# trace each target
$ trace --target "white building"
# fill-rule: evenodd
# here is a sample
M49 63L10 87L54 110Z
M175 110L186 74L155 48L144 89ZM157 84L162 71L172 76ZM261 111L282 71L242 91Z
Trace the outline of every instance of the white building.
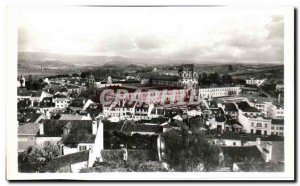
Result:
M262 116L252 116L248 115L240 114L238 118L238 120L243 127L243 130L247 133L255 134L260 135L271 135L271 119L266 118Z
M199 98L204 98L221 97L233 95L239 95L241 92L241 87L237 86L229 87L231 86L227 86L225 87L218 87L200 88L199 91Z
M271 134L273 135L284 136L284 120L282 119L272 119Z
M65 97L55 97L57 98L53 98L53 102L55 103L55 108L61 110L62 110L68 107L70 103L71 102L69 98Z
M284 117L284 110L283 106L275 105L271 103L267 105L267 117L274 119L283 119Z
M132 117L135 113L135 107L137 103L135 101L131 101L125 100L127 101L120 101L116 103L113 103L108 105L104 105L103 108L103 113L105 116L122 117Z
M265 79L259 79L249 78L251 79L246 79L246 84L249 85L255 85L259 86L263 83L267 81L266 77Z

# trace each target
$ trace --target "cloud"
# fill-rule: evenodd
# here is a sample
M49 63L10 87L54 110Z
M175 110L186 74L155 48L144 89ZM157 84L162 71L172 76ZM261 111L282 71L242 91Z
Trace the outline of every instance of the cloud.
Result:
M255 16L239 15L232 14L228 15L199 12L197 8L185 9L176 9L168 8L164 9L146 8L103 8L101 9L95 8L52 10L43 10L25 11L20 13L19 46L19 51L38 51L67 54L111 55L140 58L146 58L177 59L201 61L225 61L248 62L283 62L283 40L284 21L283 16L260 15Z

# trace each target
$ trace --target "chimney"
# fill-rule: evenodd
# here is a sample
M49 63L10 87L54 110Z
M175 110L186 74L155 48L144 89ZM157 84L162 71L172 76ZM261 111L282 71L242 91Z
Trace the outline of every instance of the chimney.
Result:
M46 114L46 119L51 119L51 115L49 111L47 109Z
M272 149L273 147L272 146L272 142L268 142L267 145L268 145L269 155L269 160L273 159L272 158L272 151L273 153Z
M95 135L97 134L97 121L93 121L92 124L92 134Z
M40 123L39 126L39 131L40 135L44 135L44 123Z
M260 146L261 142L260 138L256 138L256 143L259 147Z

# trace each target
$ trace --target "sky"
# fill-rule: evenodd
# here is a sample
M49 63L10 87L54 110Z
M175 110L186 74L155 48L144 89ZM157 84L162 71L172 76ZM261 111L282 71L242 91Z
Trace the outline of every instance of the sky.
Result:
M217 62L274 63L283 63L284 23L284 16L263 12L232 10L216 8L211 9L195 7L86 7L34 8L20 8L17 13L18 21L18 50L24 52L41 52L72 55L86 55L119 56L134 58L154 58L174 60L211 61Z

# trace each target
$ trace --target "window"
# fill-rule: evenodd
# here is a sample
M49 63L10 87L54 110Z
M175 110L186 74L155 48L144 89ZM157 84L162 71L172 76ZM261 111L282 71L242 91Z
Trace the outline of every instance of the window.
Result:
M86 146L79 146L79 151L85 151L87 149Z
M251 122L251 126L254 127L254 122Z
M272 126L271 129L274 130L274 126Z
M266 129L268 126L268 124L265 124Z
M262 123L257 123L257 127L262 127Z
M233 145L236 146L236 142L233 142Z
M92 153L93 151L92 145L89 145L89 151L90 149Z

